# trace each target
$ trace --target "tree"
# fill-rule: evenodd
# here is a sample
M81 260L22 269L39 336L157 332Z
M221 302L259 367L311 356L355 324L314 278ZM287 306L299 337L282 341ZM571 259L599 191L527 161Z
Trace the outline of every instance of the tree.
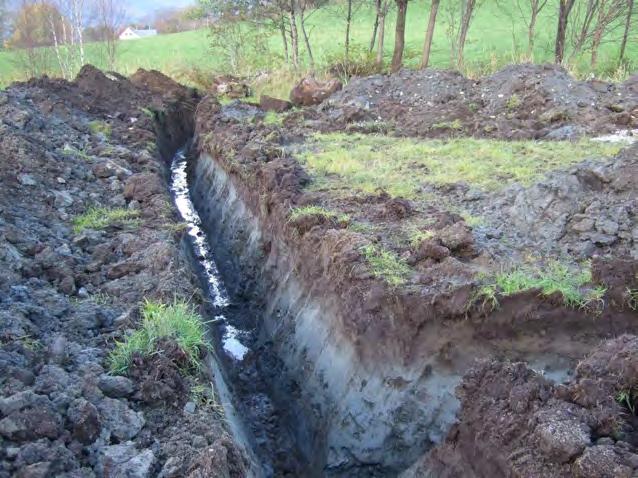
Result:
M51 4L37 3L33 0L21 0L14 22L14 31L7 43L8 48L15 49L15 62L27 77L37 77L49 71L49 56L41 46L51 45L47 22L48 13L50 9L54 8Z
M531 58L533 54L534 45L535 41L535 28L539 14L544 9L548 2L548 0L526 0L530 7L530 15L527 23L528 37L528 54ZM523 14L522 2L518 0L518 7L522 14Z
M391 0L380 0L377 4L378 29L377 34L377 50L375 64L376 62L376 67L379 71L383 69L384 41L385 31L385 23L389 9L391 5Z
M405 28L408 0L395 0L397 8L397 17L395 31L395 43L391 66L391 72L397 72L401 68L405 42Z
M123 26L125 18L125 12L119 0L94 0L96 12L97 26L103 37L100 44L107 59L108 68L114 70L118 43L118 36L120 28Z
M559 5L558 24L555 45L555 63L560 64L563 62L565 50L565 45L568 21L570 13L576 0L559 0Z
M480 0L463 0L463 10L457 45L457 67L462 68L464 61L464 49L469 28L477 7L479 4Z
M619 57L619 61L622 63L624 59L625 51L629 33L631 26L631 21L633 13L634 4L634 0L627 0L627 9L625 21L625 25L622 39L620 49Z
M7 37L9 15L7 7L7 3L6 0L0 0L0 49L2 49L4 45L5 38Z
M438 9L441 0L432 0L431 5L428 24L427 27L423 51L421 64L421 68L427 68L429 61L430 54L432 42Z

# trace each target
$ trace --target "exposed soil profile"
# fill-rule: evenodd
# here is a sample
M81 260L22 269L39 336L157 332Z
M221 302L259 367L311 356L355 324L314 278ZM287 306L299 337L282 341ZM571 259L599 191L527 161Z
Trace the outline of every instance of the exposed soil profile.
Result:
M356 79L318 105L274 113L240 101L226 103L186 88L157 72L140 71L128 79L86 66L74 82L45 79L16 84L0 94L0 239L0 476L197 477L210 476L457 477L523 476L630 477L638 474L638 369L638 146L631 144L638 102L634 79L618 85L576 81L556 67L514 66L475 82L452 72L428 70ZM179 340L156 340L151 355L133 354L126 369L113 368L113 352L138 332L158 309L184 303L203 318L212 346L193 355Z

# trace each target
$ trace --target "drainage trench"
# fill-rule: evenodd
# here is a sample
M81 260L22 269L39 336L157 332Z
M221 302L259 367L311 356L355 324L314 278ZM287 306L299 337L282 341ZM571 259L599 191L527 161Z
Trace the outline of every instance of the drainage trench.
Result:
M172 160L170 168L170 189L173 200L186 227L187 237L192 264L208 297L205 309L213 343L214 355L209 362L218 394L235 438L247 448L253 462L253 473L258 477L285 476L317 476L321 474L314 470L299 451L284 414L280 413L273 399L267 373L263 374L263 368L276 361L267 341L260 340L258 334L259 312L243 289L246 285L226 282L237 280L236 275L223 273L224 264L229 260L228 251L213 250L210 245L204 225L191 196L189 186L188 159L188 147L184 146L177 151Z

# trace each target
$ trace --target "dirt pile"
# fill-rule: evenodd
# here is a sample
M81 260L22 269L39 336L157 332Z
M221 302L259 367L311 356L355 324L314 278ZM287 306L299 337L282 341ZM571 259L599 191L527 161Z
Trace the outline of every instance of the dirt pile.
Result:
M222 419L206 403L194 402L189 390L192 382L175 375L173 362L146 362L131 378L109 374L107 356L115 341L120 340L139 323L138 309L144 299L170 301L177 296L190 298L195 290L186 260L180 251L180 238L164 180L164 167L155 148L154 115L166 115L168 98L181 98L182 109L193 101L193 93L156 72L140 72L131 80L103 74L92 67L84 67L75 82L43 79L17 84L0 93L0 213L0 477L91 476L244 476L246 463L242 453L229 437Z
M328 117L321 120L325 129L342 128L349 123L382 123L384 127L401 135L427 137L445 137L463 135L512 139L573 139L585 135L599 134L636 128L637 120L638 95L633 78L622 84L605 83L597 80L587 81L575 81L565 70L554 65L514 65L492 75L478 80L467 79L457 72L428 69L420 71L403 70L393 75L379 75L355 79L321 105L320 109Z
M638 337L624 336L604 343L577 366L574 378L564 385L557 385L521 363L486 362L471 370L457 390L462 406L458 422L450 431L444 443L432 451L424 460L402 475L403 477L432 476L446 477L517 476L634 477L638 466L638 433L635 412L636 369L638 365Z

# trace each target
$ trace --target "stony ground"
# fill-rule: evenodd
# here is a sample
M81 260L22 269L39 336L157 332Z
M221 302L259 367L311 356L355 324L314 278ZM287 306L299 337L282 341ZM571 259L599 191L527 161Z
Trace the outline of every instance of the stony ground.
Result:
M179 373L175 345L166 342L153 360L141 360L128 377L109 374L107 357L114 344L138 325L140 307L144 299L170 301L179 296L190 300L197 291L180 247L180 234L165 183L165 168L157 153L151 110L176 110L192 103L193 94L158 73L140 72L131 80L107 76L86 66L74 83L44 79L13 86L0 94L0 465L0 476L31 477L67 476L82 477L214 476L237 477L245 475L245 457L229 436L217 404L195 400L190 390L198 382ZM99 207L98 220L114 210L125 211L121 217L82 227L76 220L93 207ZM211 388L203 375L201 385Z

